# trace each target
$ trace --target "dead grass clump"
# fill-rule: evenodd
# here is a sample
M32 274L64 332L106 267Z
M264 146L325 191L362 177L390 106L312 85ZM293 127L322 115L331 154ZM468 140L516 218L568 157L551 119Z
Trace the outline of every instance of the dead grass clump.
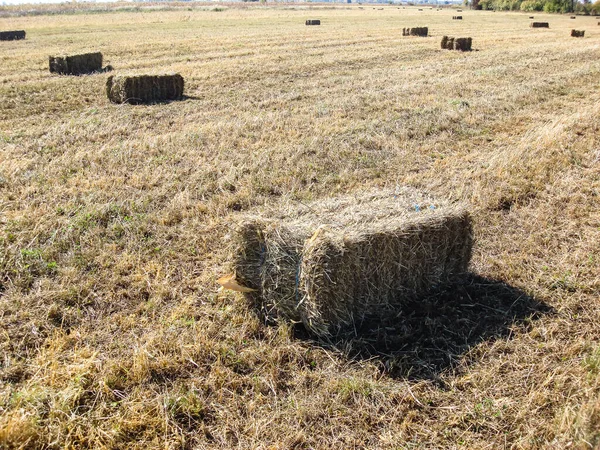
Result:
M413 298L467 270L471 254L472 232L470 215L464 207L436 202L428 197L408 189L398 194L376 192L327 200L300 207L288 207L267 217L247 215L239 228L234 254L234 268L236 280L267 320L282 318L303 323L306 328L318 336L332 335L370 316L379 317L399 309L407 299Z
M444 49L462 51L472 51L472 37L464 38L458 38L443 36L441 42L441 48Z
M403 28L403 36L414 36L427 37L428 35L428 27L415 27L413 28Z
M549 28L549 23L547 22L531 22L530 27L533 28Z
M134 104L158 102L180 99L183 95L184 83L183 77L179 74L174 74L157 75L111 76L107 79L106 90L109 100L114 103L127 103Z
M311 25L319 25L321 24L320 20L306 20L305 24L308 26Z
M49 69L51 73L54 73L70 75L78 75L91 73L101 71L103 58L102 53L98 52L90 53L76 55L54 56L49 56Z
M585 30L578 30L572 29L571 32L571 37L584 37L585 33Z
M27 33L23 30L16 30L14 31L6 31L0 32L0 41L5 41L20 40L25 39Z
M461 20L464 18L461 16L453 16L452 19L455 20Z

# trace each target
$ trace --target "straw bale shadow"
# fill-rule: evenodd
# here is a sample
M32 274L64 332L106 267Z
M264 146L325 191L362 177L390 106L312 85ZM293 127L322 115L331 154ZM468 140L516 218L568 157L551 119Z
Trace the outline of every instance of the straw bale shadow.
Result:
M553 312L552 308L542 302L503 282L472 274L451 285L438 288L426 297L408 302L403 310L383 321L379 319L366 320L350 333L338 336L329 342L312 342L316 345L340 351L355 361L373 360L381 363L382 371L392 378L425 379L438 380L441 373L456 366L459 361L472 347L481 342L507 338L513 326L525 326L531 321ZM297 327L295 336L302 339L310 339L302 327Z

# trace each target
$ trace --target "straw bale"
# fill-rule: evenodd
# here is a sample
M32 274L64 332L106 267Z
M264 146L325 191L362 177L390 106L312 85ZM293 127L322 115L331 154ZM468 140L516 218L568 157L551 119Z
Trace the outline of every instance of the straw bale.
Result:
M4 31L0 32L0 41L5 41L20 40L25 39L27 33L23 30L15 30L13 31Z
M65 74L70 75L79 75L102 71L102 53L98 52L90 53L74 55L56 56L49 56L49 69L51 73Z
M118 75L108 77L106 87L107 96L112 103L125 103L136 104L158 102L180 99L183 95L184 83L184 79L180 74L172 73L173 74L153 75Z
M428 35L428 27L414 27L412 28L403 28L403 36L414 36L427 37Z
M455 38L454 41L454 50L463 51L471 51L472 43L472 38L468 37L466 38Z
M576 19L576 16L570 16L570 19Z
M288 206L275 211L263 211L262 215L244 216L238 228L232 257L235 276L239 284L255 291L244 293L267 321L282 319L303 323L306 328L318 336L334 334L367 317L379 317L401 309L406 300L416 297L466 271L469 263L473 239L470 214L463 206L436 201L411 189L395 192L374 191L356 196L346 196L299 206Z
M549 28L549 23L547 22L531 22L530 25L531 28Z
M308 26L309 25L319 25L321 24L320 20L306 20L305 24Z
M571 37L584 37L585 33L585 30L578 30L572 29L571 32Z
M461 20L464 18L461 16L453 16L452 19L455 20Z

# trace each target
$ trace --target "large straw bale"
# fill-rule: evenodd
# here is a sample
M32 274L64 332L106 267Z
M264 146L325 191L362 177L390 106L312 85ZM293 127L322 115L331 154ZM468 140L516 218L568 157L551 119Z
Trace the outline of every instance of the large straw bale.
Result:
M531 28L549 28L549 23L547 22L531 22L530 25Z
M447 36L443 36L441 42L441 48L443 49L463 51L472 51L472 37L462 38L456 38Z
M180 99L182 97L184 88L184 79L180 74L172 73L171 74L153 75L117 75L108 77L106 87L107 96L112 103L126 103L135 104L161 102Z
M316 20L312 19L313 20L308 19L310 20L306 20L305 24L308 26L311 25L319 25L321 24L320 20Z
M464 18L461 16L453 16L452 19L455 20L461 20Z
M414 27L412 28L403 28L403 36L414 36L427 37L428 35L428 27Z
M269 322L279 318L303 323L307 329L319 336L334 334L367 317L379 317L400 310L407 299L413 298L467 270L472 248L472 229L470 215L464 207L436 201L411 189L406 189L395 193L376 191L356 196L345 196L301 206L288 206L276 211L264 211L262 216L245 216L238 227L233 254L233 269L239 286L255 290L245 294Z
M0 32L0 41L5 41L20 40L25 39L27 33L23 30L15 30L13 31L4 31Z
M572 29L571 32L571 37L584 37L585 33L585 30L578 30Z
M101 71L103 58L101 52L93 52L95 53L90 53L74 55L56 56L49 56L49 69L51 73L65 74L70 75L78 75L91 73Z

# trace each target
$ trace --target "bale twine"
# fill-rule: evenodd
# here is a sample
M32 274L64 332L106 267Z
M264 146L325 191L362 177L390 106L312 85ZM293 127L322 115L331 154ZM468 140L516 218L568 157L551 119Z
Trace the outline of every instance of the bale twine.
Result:
M184 82L183 77L179 74L174 74L154 75L137 75L131 76L121 75L111 76L107 79L106 90L109 100L114 103L126 103L135 104L159 102L179 99L183 96Z
M314 20L306 20L305 24L308 26L311 25L319 25L321 24L320 20L316 20L312 19Z
M403 36L414 36L427 37L428 35L428 27L415 27L413 28L403 28Z
M586 30L578 30L572 29L571 32L571 37L584 37L585 31Z
M49 56L49 69L51 73L65 74L70 75L78 75L91 73L101 71L103 58L101 52L97 52L93 53L89 53L76 55L62 56Z
M467 270L473 241L470 215L464 207L435 201L408 188L401 193L371 192L356 197L347 196L298 207L289 207L270 213L271 217L245 216L238 228L232 257L235 279L240 289L269 322L280 318L303 323L307 329L319 336L327 336L346 328L368 316L379 317L401 309L406 300L417 296Z
M549 28L549 23L547 22L531 22L530 25L531 28Z
M461 20L464 18L461 16L453 16L452 19L455 20Z
M27 33L23 30L15 30L13 31L4 31L0 32L0 41L4 41L21 40L25 39Z

